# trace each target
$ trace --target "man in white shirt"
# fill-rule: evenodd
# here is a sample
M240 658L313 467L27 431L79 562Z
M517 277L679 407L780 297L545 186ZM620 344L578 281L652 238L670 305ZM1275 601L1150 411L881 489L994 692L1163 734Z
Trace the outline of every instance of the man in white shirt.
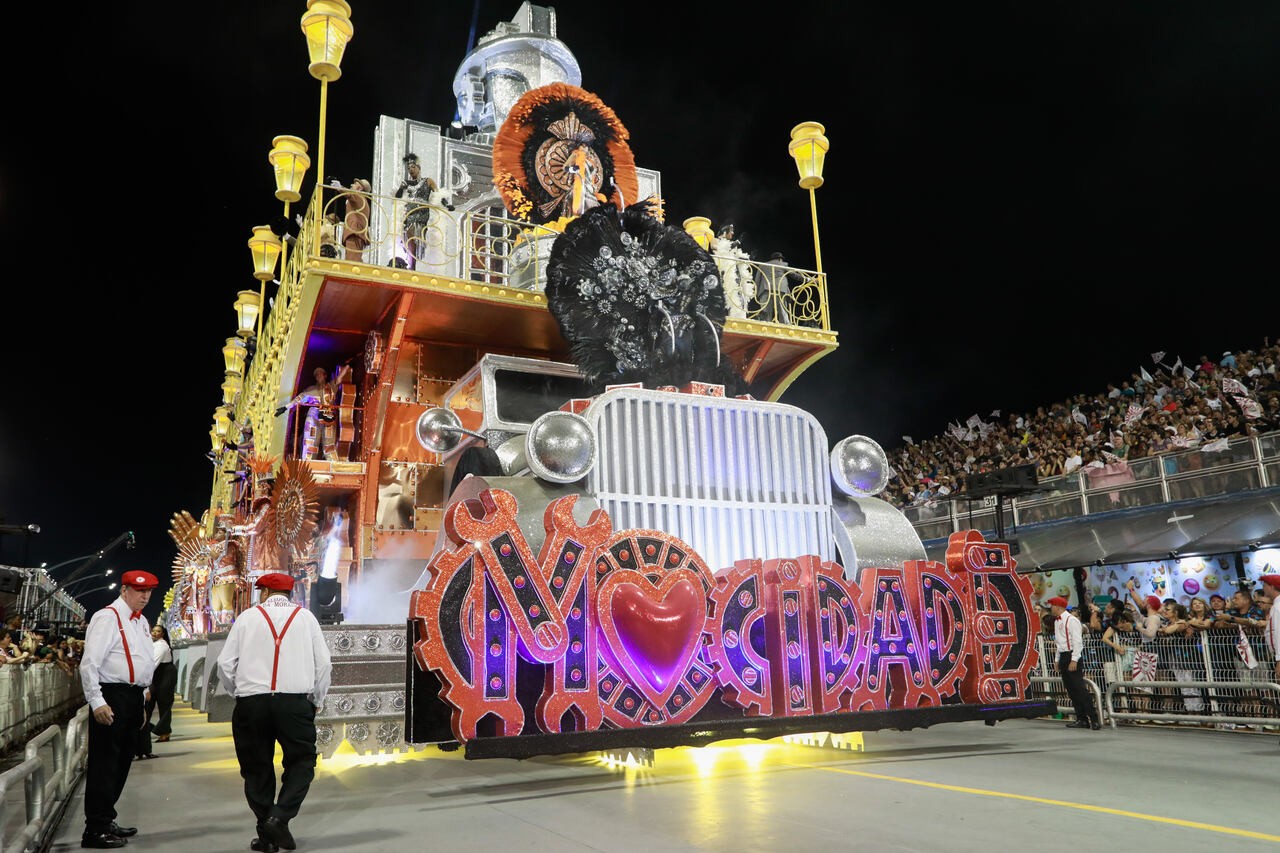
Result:
M1068 600L1060 595L1048 600L1054 620L1055 639L1058 651L1058 671L1078 720L1067 727L1097 730L1101 728L1100 718L1092 696L1085 683L1080 661L1083 645L1083 633L1081 621L1068 610Z
M149 625L142 613L159 581L154 574L142 571L126 571L121 577L121 593L115 601L93 614L86 630L83 657L79 666L83 691L92 713L89 724L84 796L85 827L81 847L99 849L125 847L126 839L137 834L137 828L119 826L115 807L129 775L137 733L144 724L144 689L152 682L154 659Z
M232 733L248 803L256 818L258 836L251 844L251 849L264 853L297 848L287 823L296 816L313 780L316 760L316 734L315 717L327 694L331 676L330 657L315 615L289 600L295 579L284 573L267 573L257 579L255 586L264 590L264 601L240 614L233 624L217 662L222 685L236 700L232 721ZM273 759L276 742L281 745L283 770L278 797Z
M1276 615L1279 609L1275 603L1276 598L1280 596L1280 574L1269 574L1261 576L1263 595L1272 603L1267 616L1265 632L1268 646L1276 662L1274 670L1274 680L1280 680L1280 616Z

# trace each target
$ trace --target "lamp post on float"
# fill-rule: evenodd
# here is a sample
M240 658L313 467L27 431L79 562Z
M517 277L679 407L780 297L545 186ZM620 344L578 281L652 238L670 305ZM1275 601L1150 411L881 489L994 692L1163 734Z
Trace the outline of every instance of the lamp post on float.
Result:
M252 235L248 242L254 265L254 275L261 283L257 303L256 328L252 330L255 339L260 339L263 309L266 301L265 291L267 282L275 279L275 267L283 247L281 240L272 230L268 224L253 227Z
M306 153L308 144L299 137L284 135L274 137L268 157L269 162L273 168L276 185L275 197L284 203L283 217L285 229L289 227L290 203L299 201L301 197L300 188L306 172L310 165L310 158ZM282 244L280 267L282 282L287 261L287 241ZM280 239L285 240L285 234L279 234Z
M822 282L822 328L829 329L829 314L826 296L825 279L822 266L816 208L815 190L823 184L823 171L825 155L829 148L829 141L824 135L825 127L817 122L803 122L791 129L791 141L788 147L789 152L795 161L800 175L799 186L809 191L815 251L816 270Z
M321 82L321 88L316 180L317 186L324 183L325 132L327 117L327 87L329 82L338 80L341 75L341 63L344 51L353 34L353 27L350 20L351 8L345 0L307 0L307 10L301 18L301 27L306 39L309 56L309 73Z

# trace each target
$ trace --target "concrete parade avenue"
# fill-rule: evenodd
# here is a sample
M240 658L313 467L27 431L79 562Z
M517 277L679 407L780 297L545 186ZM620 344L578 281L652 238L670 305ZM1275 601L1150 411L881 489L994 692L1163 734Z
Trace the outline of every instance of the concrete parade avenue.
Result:
M357 757L344 745L333 758L320 761L315 782L292 828L300 851L665 851L996 850L1077 851L1126 848L1252 850L1280 843L1280 832L1265 801L1280 759L1276 738L1270 734L1211 731L1176 731L1157 725L1088 732L1065 728L1061 720L945 723L926 730L867 732L862 752L747 739L701 749L658 750L652 766L609 766L598 756L474 760L430 746L411 753ZM127 850L248 851L255 825L245 802L228 723L210 723L186 702L177 703L172 741L154 744L156 759L135 762L118 808L120 824L140 828ZM83 782L75 789L49 850L78 851L83 824Z

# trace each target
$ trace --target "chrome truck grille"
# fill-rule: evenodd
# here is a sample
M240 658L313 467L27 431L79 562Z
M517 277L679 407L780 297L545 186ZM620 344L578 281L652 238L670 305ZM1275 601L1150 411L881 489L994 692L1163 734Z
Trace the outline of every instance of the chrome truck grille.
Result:
M633 389L620 389L604 393L584 412L599 442L599 462L587 479L587 488L613 519L614 529L649 528L673 534L695 548L713 572L733 565L736 560L753 557L764 559L814 554L828 560L836 560L832 529L832 502L827 441L823 428L811 415L790 405Z

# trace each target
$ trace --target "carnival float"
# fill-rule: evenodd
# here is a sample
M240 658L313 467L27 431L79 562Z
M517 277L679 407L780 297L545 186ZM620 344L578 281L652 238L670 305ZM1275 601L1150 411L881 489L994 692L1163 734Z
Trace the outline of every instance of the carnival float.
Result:
M288 221L254 229L250 242L261 287L238 295L239 333L226 341L224 397L210 434L217 474L207 510L173 514L174 584L164 617L177 638L186 696L213 718L229 718L230 698L218 694L210 662L261 572L287 571L299 579L294 597L320 615L335 663L334 687L318 718L323 753L346 741L359 752L461 744L469 758L692 744L729 737L913 727L948 721L1038 716L1053 710L1028 692L1038 620L1006 545L956 533L944 564L930 561L909 522L881 498L889 465L876 441L855 434L832 445L818 420L778 398L809 365L838 347L828 316L826 274L748 258L696 214L668 224L659 172L638 167L623 120L586 88L571 50L556 38L556 10L527 4L477 42L455 73L459 128L381 116L368 178L316 187L295 234ZM310 0L302 21L322 87L334 79L353 25L343 0ZM279 136L270 156L287 215L310 163L305 141ZM827 143L821 125L806 121L791 132L802 188L819 187ZM278 274L279 287L268 315L262 296Z

